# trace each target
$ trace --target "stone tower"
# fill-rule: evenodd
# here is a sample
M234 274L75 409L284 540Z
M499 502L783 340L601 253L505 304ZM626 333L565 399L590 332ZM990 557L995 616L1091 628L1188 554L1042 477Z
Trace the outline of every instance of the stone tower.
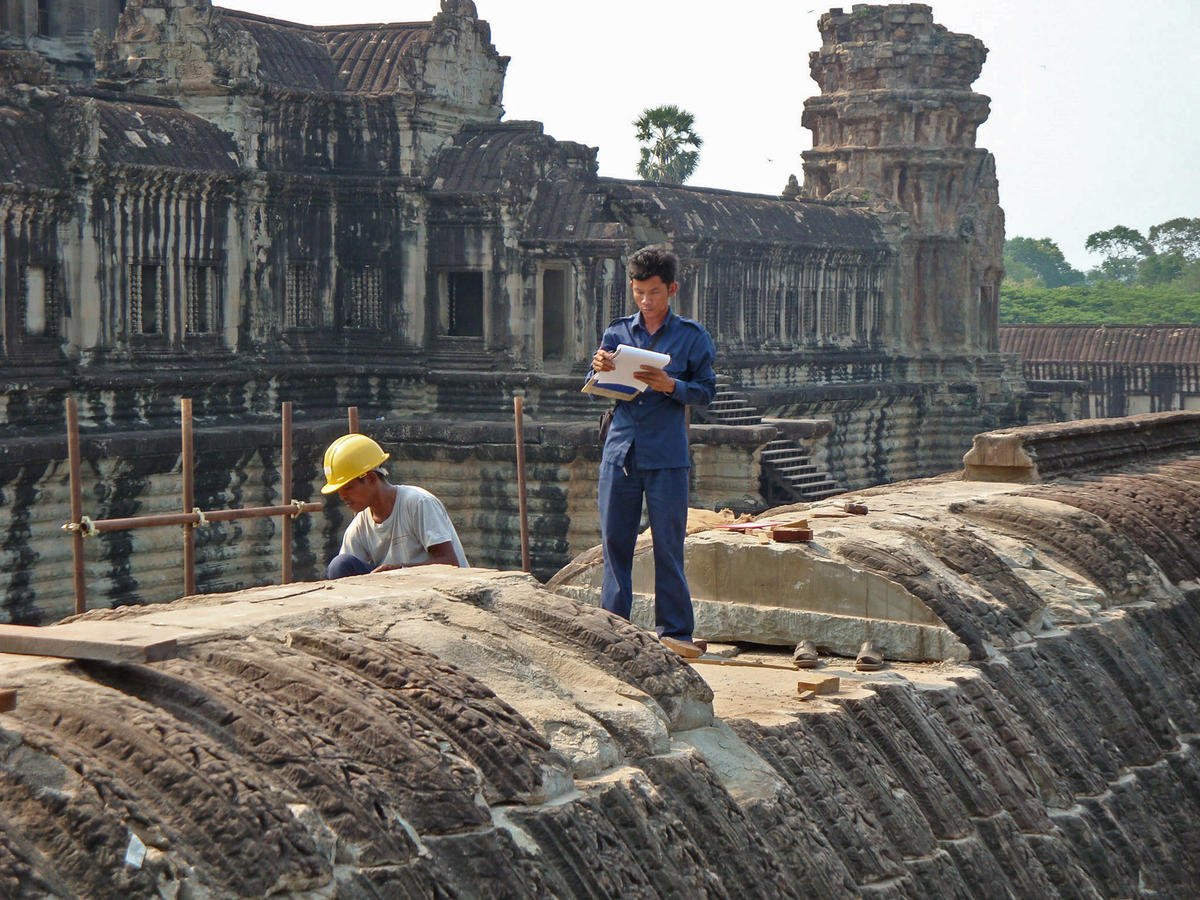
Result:
M882 6L855 5L848 14L837 8L819 18L823 47L810 55L810 70L822 93L806 102L802 123L813 132L814 148L804 153L805 198L859 200L877 209L899 247L895 316L899 342L917 354L990 354L998 349L997 305L1004 227L993 156L975 145L977 128L989 115L989 98L971 90L988 50L973 36L952 33L933 21L931 7L919 4Z
M72 81L91 81L94 77L94 36L98 32L105 38L111 38L118 20L126 5L126 0L0 0L0 44L10 47L25 47L39 53L48 59L60 77Z

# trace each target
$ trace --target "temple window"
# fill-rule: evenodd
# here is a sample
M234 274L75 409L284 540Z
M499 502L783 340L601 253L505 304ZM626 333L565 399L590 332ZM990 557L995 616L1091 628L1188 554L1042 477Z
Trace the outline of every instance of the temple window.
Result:
M210 334L220 330L221 286L220 269L216 264L193 263L185 266L186 294L186 312L187 334Z
M383 273L381 267L368 265L343 269L344 285L344 325L349 328L381 330L384 326L383 303Z
M625 266L617 260L617 270L618 274L614 277L609 294L609 308L600 325L602 333L609 322L616 318L627 314L630 304L630 288L625 275Z
M868 292L865 285L860 284L856 289L854 297L854 338L861 343L867 342L870 337L869 331L870 317Z
M284 291L285 297L285 328L313 328L319 325L318 308L316 304L316 265L311 261L295 261L288 264Z
M541 309L542 353L543 360L560 360L564 358L567 336L568 311L567 302L567 270L560 268L547 268L542 273Z
M57 336L59 328L60 305L57 288L57 267L52 265L46 266L24 266L21 270L21 292L24 298L23 319L25 334L39 336Z
M130 326L132 334L161 335L166 333L166 308L163 302L162 277L162 265L154 263L137 263L130 266L129 275L129 316Z
M852 297L851 292L844 287L837 290L836 321L836 327L835 334L840 337L844 337L850 335Z

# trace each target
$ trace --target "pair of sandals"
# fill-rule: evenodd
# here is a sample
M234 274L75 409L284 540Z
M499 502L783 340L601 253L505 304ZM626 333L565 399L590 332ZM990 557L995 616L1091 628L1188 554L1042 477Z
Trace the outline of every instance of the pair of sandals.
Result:
M872 641L867 640L862 644L855 660L855 668L859 671L877 671L885 667L885 662L882 654L875 646ZM796 667L802 669L809 669L817 667L819 663L819 654L815 645L811 640L803 640L797 644L793 653L793 662Z

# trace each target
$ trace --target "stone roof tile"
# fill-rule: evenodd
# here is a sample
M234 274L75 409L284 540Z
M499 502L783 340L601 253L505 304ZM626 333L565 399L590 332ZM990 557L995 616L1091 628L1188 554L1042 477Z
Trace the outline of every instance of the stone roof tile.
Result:
M1200 365L1200 325L1054 325L1009 325L1000 327L1000 345L1003 352L1020 354L1026 362L1083 362L1128 364L1133 365L1170 364Z
M323 33L312 27L230 10L220 11L247 32L257 46L259 59L259 75L267 85L279 88L316 91L335 91L341 88Z
M346 26L309 26L238 11L222 9L221 13L249 35L258 48L260 76L268 86L292 90L361 93L389 93L408 89L403 70L403 59L428 42L432 22L373 24Z
M525 235L529 240L569 240L590 237L621 238L638 219L648 219L679 240L714 240L828 249L882 250L888 247L874 215L861 209L816 201L798 201L724 190L595 177L595 151L572 142L558 141L544 134L540 122L512 122L475 126L461 132L454 144L439 155L431 171L430 187L435 192L496 196L507 193L515 199L533 198Z
M778 244L827 249L882 250L888 247L875 216L866 210L816 201L785 200L774 196L741 193L725 190L644 182L601 179L602 184L607 182L619 196L623 193L627 201L640 201L648 216L678 239Z
M239 167L235 146L230 136L206 120L177 108L152 101L140 102L133 100L113 101L96 99L100 130L99 156L102 162L117 165L130 165L224 173L237 171ZM80 103L82 99L76 98L71 102Z
M439 154L431 170L431 187L438 192L473 194L494 194L512 181L529 181L535 177L534 158L551 155L557 142L545 135L539 122L511 122L492 125L475 125L464 128L456 138L454 143Z
M406 87L402 63L407 54L414 48L428 41L431 23L425 22L336 28L324 30L325 38L344 91L365 93L383 93L394 92L402 86Z
M0 106L0 181L28 188L56 188L66 186L66 176L63 166L62 153L55 150L43 116L31 110L12 106Z

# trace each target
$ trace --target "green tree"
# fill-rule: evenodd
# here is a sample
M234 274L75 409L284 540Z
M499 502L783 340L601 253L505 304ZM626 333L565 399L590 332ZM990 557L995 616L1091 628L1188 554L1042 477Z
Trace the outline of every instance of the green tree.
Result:
M1097 272L1101 279L1109 279L1131 284L1137 280L1139 264L1154 253L1153 247L1139 231L1122 225L1117 225L1110 229L1094 233L1086 237L1085 248L1089 251L1105 256Z
M1175 281L1181 276L1186 260L1179 251L1170 251L1165 253L1154 253L1142 260L1137 267L1137 283L1144 285L1167 284Z
M1185 264L1178 279L1175 284L1186 292L1200 296L1200 259L1189 261Z
M1084 275L1070 266L1057 244L1048 238L1036 239L1021 237L1015 237L1005 241L1003 255L1006 278L1016 282L1037 284L1048 288L1083 283Z
M694 131L694 115L674 105L663 105L646 109L634 123L641 147L637 173L643 179L682 185L693 173L698 163L701 139Z
M1148 233L1148 242L1159 256L1176 252L1184 262L1200 259L1200 218L1189 218L1179 217L1151 227Z
M1000 287L1000 320L1002 324L1032 323L1047 324L1200 324L1200 292L1185 287L1182 280L1170 284L1148 285L1129 285L1113 280L1105 280L1086 285L1044 288L1028 284L1013 284L1006 280Z

